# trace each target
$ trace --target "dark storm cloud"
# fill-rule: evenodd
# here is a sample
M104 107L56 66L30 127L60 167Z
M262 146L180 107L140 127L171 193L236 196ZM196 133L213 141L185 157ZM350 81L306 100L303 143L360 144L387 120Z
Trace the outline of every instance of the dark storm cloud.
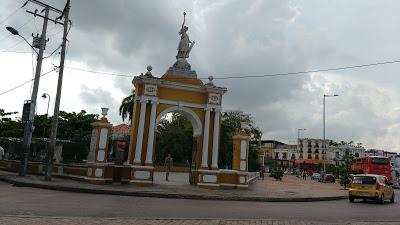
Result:
M368 63L395 58L400 49L397 41L398 1L386 5L372 1L337 1L329 4L319 1L237 1L164 1L160 0L144 1L105 1L73 0L72 4L71 17L73 24L69 37L68 60L84 64L91 70L104 71L134 75L144 72L147 65L153 65L153 75L160 76L175 62L176 49L179 39L178 31L182 22L182 12L186 11L190 39L197 41L188 60L201 78L211 75L217 77L272 74ZM283 77L245 79L213 80L216 85L228 87L228 92L224 97L224 109L239 109L251 114L267 138L295 139L297 135L297 128L307 128L304 136L320 138L322 133L322 94L338 92L341 97L327 101L327 137L359 141L379 145L378 139L388 140L390 146L400 146L400 144L386 138L397 135L395 130L399 123L397 100L392 92L386 92L381 89L397 87L399 81L397 77L398 65L338 72L327 78L322 74L313 77L307 74ZM90 108L97 109L101 104L117 108L120 101L110 97L113 90L93 89L82 86L81 99ZM113 80L114 87L129 95L132 88L131 79L118 77ZM6 14L18 5L13 1L0 1L0 15ZM19 26L29 19L22 10L7 23ZM66 1L48 0L49 4L61 9ZM35 27L31 24L21 29L28 37ZM2 29L0 39L9 34ZM365 80L374 80L370 83L359 84ZM41 20L37 20L37 26L40 30ZM59 32L54 28L50 33Z

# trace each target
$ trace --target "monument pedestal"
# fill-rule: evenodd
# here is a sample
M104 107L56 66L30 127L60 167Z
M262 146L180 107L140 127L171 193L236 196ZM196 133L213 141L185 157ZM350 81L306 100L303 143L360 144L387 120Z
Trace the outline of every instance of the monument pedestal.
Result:
M198 179L197 186L201 187L210 188L219 188L218 175L219 177L219 170L211 170L199 169L198 171L197 169Z
M154 167L152 166L148 166L132 165L131 168L131 172L130 179L129 183L134 185L147 186L152 185L153 183Z
M105 163L88 163L87 173L87 177L84 179L88 182L94 184L111 184L113 180L113 166L109 164Z
M85 178L89 183L100 184L112 183L113 175L113 166L107 163L108 153L108 149L109 137L111 132L112 124L108 122L106 117L108 109L106 108L102 108L102 113L103 117L98 121L91 124L93 128L90 147L90 151L88 156L87 173L87 177Z

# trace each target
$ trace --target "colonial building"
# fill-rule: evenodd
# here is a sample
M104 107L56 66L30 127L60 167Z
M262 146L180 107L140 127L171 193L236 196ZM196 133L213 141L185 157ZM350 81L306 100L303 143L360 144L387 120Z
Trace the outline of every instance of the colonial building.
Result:
M324 163L327 163L326 159L326 155L324 153L323 139L312 139L307 138L303 139L298 139L298 143L297 147L298 157L295 161L295 165L298 169L303 170L310 172L315 172L320 171L321 168Z
M276 162L278 167L287 168L291 168L295 167L295 163L297 152L297 145L281 144L277 144L272 150L273 160L274 158Z
M297 148L299 156L297 157L300 159L308 159L323 160L325 159L325 155L323 153L323 140L321 139L310 139L306 138L308 139L299 139Z
M349 154L356 158L361 157L365 157L366 155L365 148L361 147L354 146L346 144L342 145L334 146L329 146L329 148L327 152L327 159L329 164L338 165L342 164L343 162L343 157L347 154Z

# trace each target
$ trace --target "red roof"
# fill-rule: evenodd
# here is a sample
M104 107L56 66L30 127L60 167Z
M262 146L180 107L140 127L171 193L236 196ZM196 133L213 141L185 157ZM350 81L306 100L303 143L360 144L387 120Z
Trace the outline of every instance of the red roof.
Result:
M129 125L125 124L121 124L114 126L112 129L112 133L119 133L126 134L130 134L131 130L131 127Z

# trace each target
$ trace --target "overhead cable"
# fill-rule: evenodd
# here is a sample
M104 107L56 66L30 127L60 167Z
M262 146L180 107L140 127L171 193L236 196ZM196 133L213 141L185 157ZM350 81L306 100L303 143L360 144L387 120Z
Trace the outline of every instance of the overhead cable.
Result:
M31 79L21 84L10 89L0 93L0 95L2 95L12 91L29 83L33 81L34 79L35 78ZM39 76L41 77L46 75L56 70L56 68L53 69Z

